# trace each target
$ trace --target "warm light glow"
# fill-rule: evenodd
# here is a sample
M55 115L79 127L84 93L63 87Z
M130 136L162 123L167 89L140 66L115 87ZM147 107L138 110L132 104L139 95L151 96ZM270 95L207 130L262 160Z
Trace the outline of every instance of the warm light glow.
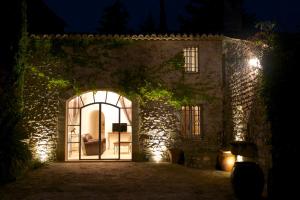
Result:
M159 162L162 160L162 156L161 153L163 153L159 151L155 151L153 154L153 159L155 162Z
M48 157L47 153L45 152L41 151L37 153L40 155L38 155L41 162L43 162L47 161Z
M250 59L249 60L248 62L249 66L250 66L254 68L261 68L261 65L259 59L255 57L254 57Z
M233 167L236 160L234 155L230 152L232 151L222 151L222 158L221 162L222 170L227 171L231 171Z
M229 167L227 168L231 168L231 170L235 162L235 158L233 157L229 157L225 159L226 165Z
M152 154L152 160L156 162L161 162L163 158L163 151L164 153L167 149L165 143L165 142L157 140L153 140L154 143L160 144L160 145L155 147L154 149L153 147Z
M67 103L67 143L66 145L68 154L67 155L67 160L78 160L80 155L84 159L99 159L99 155L94 153L87 153L85 144L82 141L84 135L89 134L93 140L97 140L101 139L101 155L100 159L122 159L127 160L132 158L131 150L132 146L131 142L132 138L132 129L131 125L132 119L132 105L131 101L124 97L123 97L116 93L109 91L92 91L86 92L69 100ZM124 133L120 133L120 147L118 144L119 139L118 134L113 132L112 127L112 123L120 123L127 123L127 131ZM101 127L99 124L101 119ZM81 146L79 143L81 141Z
M236 106L234 110L233 111L233 116L234 130L235 134L234 137L235 141L244 141L245 139L245 133L246 125L244 121L245 115L244 110L242 106Z
M239 155L237 155L237 160L235 161L239 162L243 162L244 161L243 156Z
M39 160L42 162L44 162L48 161L50 152L49 153L46 147L46 143L48 142L44 142L42 141L38 143L35 150L35 154L34 156Z
M51 150L52 145L51 138L49 137L40 137L33 145L33 146L32 150L34 159L40 160L41 162L45 162L49 160L53 156L53 152ZM52 130L40 123L36 123L36 125L34 128L36 132L48 133L53 133L53 130Z

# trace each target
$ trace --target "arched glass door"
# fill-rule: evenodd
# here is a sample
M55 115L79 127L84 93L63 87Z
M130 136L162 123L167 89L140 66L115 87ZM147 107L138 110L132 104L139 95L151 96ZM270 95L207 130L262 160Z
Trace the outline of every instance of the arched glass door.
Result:
M131 124L132 120L132 106L131 101L113 92L105 91L99 91L95 92L88 92L73 98L67 102L67 119L66 150L67 160L131 160L132 156L132 128Z

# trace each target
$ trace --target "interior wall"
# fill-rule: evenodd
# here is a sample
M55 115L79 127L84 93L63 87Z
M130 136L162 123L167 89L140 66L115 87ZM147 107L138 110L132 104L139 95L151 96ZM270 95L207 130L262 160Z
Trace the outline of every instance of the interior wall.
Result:
M94 139L98 139L99 137L98 133L99 123L99 106L98 104L94 104L86 107L82 109L81 114L81 133L82 137L83 135L88 133L91 134Z

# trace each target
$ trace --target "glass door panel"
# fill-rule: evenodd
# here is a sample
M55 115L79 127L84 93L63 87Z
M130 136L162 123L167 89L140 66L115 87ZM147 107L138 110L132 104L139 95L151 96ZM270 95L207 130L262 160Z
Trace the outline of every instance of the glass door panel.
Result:
M79 140L80 118L80 108L72 107L73 108L68 108L67 123L67 151L68 159L73 159L71 160L77 159L78 161L79 157L79 153L78 155L79 147L78 149L79 144ZM77 103L72 102L75 104ZM77 149L76 147L77 145Z
M99 127L99 120L100 120L99 116L100 108L99 104L92 104L92 105L85 107L84 106L81 110L81 121L80 142L80 159L89 159L87 160L95 159L99 159L100 148Z
M79 158L79 143L68 143L68 160L78 160Z
M120 120L120 114L119 116L120 109L116 107L106 104L101 104L101 118L105 117L105 123L104 127L100 128L104 131L101 131L101 144L103 145L101 159L119 159L119 141L120 139L119 132L114 132L113 129L113 124L118 124Z
M66 137L66 156L68 160L120 160L130 160L132 157L132 102L116 93L108 91L96 91L94 92L87 92L74 98L67 102Z

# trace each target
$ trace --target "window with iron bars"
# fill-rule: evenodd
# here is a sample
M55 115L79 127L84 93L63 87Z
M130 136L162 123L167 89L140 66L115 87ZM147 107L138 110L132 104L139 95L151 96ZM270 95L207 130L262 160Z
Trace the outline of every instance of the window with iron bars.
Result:
M185 138L196 139L200 139L202 127L202 119L201 106L183 106L182 109L182 118L182 136Z
M198 66L198 48L196 47L190 47L188 48L184 48L184 57L185 61L184 68L185 72L197 72L199 71Z

